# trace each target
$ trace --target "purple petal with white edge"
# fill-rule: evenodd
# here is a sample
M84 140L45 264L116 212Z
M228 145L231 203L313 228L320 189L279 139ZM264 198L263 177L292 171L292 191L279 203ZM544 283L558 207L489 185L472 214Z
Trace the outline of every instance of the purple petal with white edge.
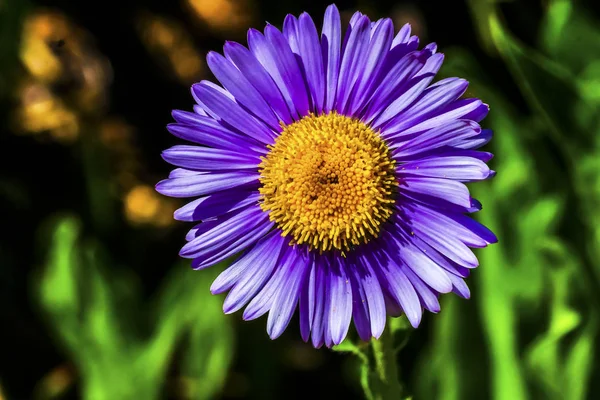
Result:
M254 272L258 273L263 268L270 272L278 260L283 243L283 239L277 230L272 232L258 241L255 245L239 258L228 268L223 271L213 282L210 288L211 294L220 294L229 290L246 276L248 271Z
M293 119L296 119L303 115L299 113L294 104L293 97L293 90L288 89L288 84L282 70L284 69L280 65L281 61L273 53L270 42L258 31L254 29L249 29L247 38L250 51L262 66L268 73L279 89L284 99Z
M299 41L298 36L299 35L298 28L298 19L293 15L289 14L285 17L282 31L287 40L291 50L294 54L299 55L300 53L298 41Z
M348 277L344 263L345 259L335 259L333 265L329 269L327 279L328 288L327 292L328 298L328 330L331 336L332 343L335 345L340 344L344 339L348 331L352 313L352 289ZM326 333L326 345L331 346L328 342Z
M156 185L156 190L160 193L167 196L180 198L201 196L229 189L242 187L255 186L258 184L259 174L256 172L229 172L225 173L208 173L195 175L163 180Z
M222 221L213 220L209 221L202 222L196 225L191 229L187 233L185 238L188 242L193 240L200 235L209 231L218 226Z
M413 327L418 327L422 317L422 309L420 301L415 290L410 281L395 262L390 255L385 254L380 263L380 268L376 268L375 271L378 275L381 283L395 302L401 306L402 310ZM393 306L393 302L388 302L387 306Z
M478 99L462 99L453 102L445 107L441 107L429 115L422 115L418 118L414 118L410 121L413 125L403 130L401 126L397 131L401 131L402 135L408 135L416 132L420 132L443 125L457 119L467 119L466 117L472 112L477 109L480 108L483 103Z
M452 275L463 277L468 277L470 270L459 265L453 262L445 257L436 250L424 242L419 238L413 235L412 240L415 246L419 248L424 253L437 264L451 274L447 274L450 279Z
M212 118L222 123L222 119L220 115L205 104L202 99L198 97L194 89L194 85L192 85L191 90L192 95L198 106L199 107L194 107L194 110L201 108L203 112ZM204 80L200 82L210 88L224 97L234 102L235 102L235 97L228 91L219 85L218 85L213 82Z
M463 298L468 299L470 298L470 290L468 286L464 281L463 279L457 276L450 275L453 285L453 293L454 293Z
M207 174L207 172L203 172L190 170L182 168L174 168L169 174L169 179L194 176L205 174Z
M390 148L394 149L393 154L395 161L401 161L407 159L418 158L421 153L427 152L440 147L459 143L463 140L477 136L481 131L479 125L475 122L463 120L456 120L444 125L426 131L416 136L405 141L399 141L391 144Z
M368 313L370 324L370 335L378 339L382 333L386 324L386 308L382 289L380 283L374 270L379 265L372 265L369 259L365 257L360 257L359 262L362 264L354 270L355 276L359 286L362 288L361 292L368 307Z
M478 159L470 157L454 156L434 156L415 161L409 162L402 165L401 169L403 177L407 175L452 179L464 181L472 181L483 180L488 178L490 171L489 167L483 162Z
M197 97L203 101L209 109L219 116L224 121L245 134L265 144L272 144L276 135L264 123L260 122L247 112L234 101L221 94L213 88L203 82L193 85L193 90Z
M293 53L286 39L278 29L271 25L267 25L265 29L265 36L270 45L271 54L276 64L281 77L287 88L299 116L304 116L308 114L309 108L308 92L299 66Z
M411 218L411 228L415 235L446 257L460 265L467 268L474 268L478 266L478 260L470 249L462 242L454 237L443 234L427 225L427 223L422 220L421 216L410 211L407 206L403 211L407 218Z
M367 17L360 17L352 28L347 41L346 48L344 49L340 67L340 72L338 80L336 104L337 113L344 114L351 93L356 81L358 78L362 67L366 61L363 56L369 44L369 21Z
M334 109L337 91L337 87L340 64L341 21L339 12L336 6L332 4L326 10L324 17L321 39L321 44L324 66L326 69L326 84L324 112L327 113Z
M314 318L316 298L315 290L316 286L316 273L314 261L312 259L307 262L307 268L308 270L306 279L301 290L299 305L299 314L301 336L304 341L308 342L310 335Z
M422 68L424 64L417 53L410 53L402 58L389 69L383 80L386 84L381 84L377 87L368 103L367 109L364 113L363 120L369 122L378 115L389 105L390 97Z
M437 51L437 44L433 42L431 43L430 43L424 47L424 50L428 50L429 51L433 54L435 54Z
M204 171L227 170L252 169L258 170L258 165L262 162L258 158L237 152L220 149L199 147L199 146L178 145L163 151L162 156L164 160L173 165L194 170Z
M315 260L315 265L312 267L315 269L314 304L314 311L311 328L311 340L314 348L319 348L325 341L325 331L327 330L328 312L328 299L327 294L328 286L328 274L326 270L328 266L324 265L324 261L322 257L319 257L319 259Z
M278 119L262 96L239 69L229 60L223 56L211 50L207 56L207 63L210 69L223 86L226 89L235 97L236 101L242 105L254 115L259 118L275 131L280 131L281 128Z
M239 191L231 192L227 191L212 194L208 196L197 199L180 208L174 212L174 219L181 221L198 221L221 215L247 206L253 204L257 205L261 195L255 191Z
M409 268L403 268L403 272L404 272L414 288L424 308L431 312L436 313L440 312L440 305L436 293L429 287ZM452 282L450 277L451 273L449 277Z
M201 233L196 238L184 245L180 251L180 256L187 258L205 257L205 253L210 252L213 247L216 248L228 244L240 236L249 231L265 219L265 215L259 207L250 206L235 213L225 215L216 219L219 223L209 230Z
M489 112L490 108L488 104L482 103L481 104L477 103L479 105L474 109L466 114L461 118L465 119L469 119L474 121L479 122L485 118ZM458 108L462 107L462 104L471 104L475 99L464 99L457 101L456 107Z
M493 131L489 129L483 129L480 134L476 136L459 142L454 145L455 147L463 149L476 149L481 147L488 143L491 139L493 135Z
M275 235L270 238L268 244L271 248L269 252L259 250L257 246L249 251L245 258L250 258L253 260L251 264L239 274L224 301L223 308L224 313L229 314L237 311L249 302L264 285L271 276L276 265L281 251L284 245L284 239L279 235Z
M378 76L385 60L393 38L393 22L389 19L384 19L377 22L375 28L372 32L372 36L368 46L367 52L361 57L365 57L365 65L362 67L354 88L349 108L351 115L353 115L365 106L366 101L370 98L377 82L374 78Z
M427 119L429 114L434 113L462 95L466 91L468 84L467 80L456 78L446 78L427 88L413 106L406 110L386 124L385 129L381 134L387 139L392 140L403 133L405 135L409 133L404 131L415 124ZM438 56L439 53L431 57Z
M207 117L211 116L199 105L197 104L192 106L195 114L197 114L201 116ZM178 122L180 122L179 120Z
M442 235L448 235L461 241L471 247L485 247L489 244L497 242L496 236L487 228L478 222L471 218L460 214L441 213L424 206L415 203L411 208L410 213L414 211L415 215L418 215L418 219L428 226L428 227L437 231Z
M278 119L282 121L286 124L290 124L293 120L285 100L277 85L273 79L261 64L250 51L239 43L227 41L224 46L224 52L226 57L232 61L246 78L256 89L277 115Z
M352 318L357 332L359 336L363 341L367 341L372 337L371 328L371 324L369 314L369 310L366 297L363 286L360 283L360 277L357 271L357 265L352 265L348 270L351 284L353 301L352 312Z
M393 48L401 44L403 44L407 42L410 36L411 30L411 26L408 22L402 26L397 35L393 39L391 47Z
M272 230L275 224L267 219L269 218L264 218L251 229L246 229L246 232L235 236L233 241L230 240L224 241L217 246L215 246L202 257L195 258L192 262L192 268L197 270L206 268L221 262L243 251L263 237Z
M399 170L400 179L399 190L401 194L407 191L426 195L439 198L465 208L471 207L471 199L468 188L462 183L448 179L438 178L404 176Z
M425 205L430 208L459 213L472 213L480 211L482 208L481 204L475 198L470 198L470 203L468 207L455 204L442 198L406 191L402 192L402 194L404 201L413 201L417 203Z
M427 284L440 293L449 293L452 289L451 282L446 272L417 247L410 242L410 238L404 238L402 239L394 238L397 247L396 254L390 254L393 256L397 256L418 276Z
M392 122L398 119L400 115L409 114L404 118L410 118L414 108L419 107L420 101L418 101L414 107L409 108L424 92L433 79L443 63L444 55L440 53L429 57L421 69L407 84L401 92L402 94L384 109L373 121L373 128L379 129L392 120L391 130L397 125Z
M323 109L325 90L325 76L320 43L318 33L314 23L311 17L306 12L300 15L297 26L298 30L298 39L299 53L303 63L312 100L315 113L321 113Z
M299 256L292 264L292 268L286 276L286 280L283 287L277 294L268 316L267 325L267 331L271 339L275 339L281 335L287 327L296 308L302 284L305 280L305 276L308 269L306 264Z
M280 257L279 264L275 269L273 275L258 294L252 299L244 311L243 316L243 320L253 320L267 313L272 307L276 299L277 294L282 290L286 291L286 285L291 271L299 255L297 251L291 246L287 246L283 251Z
M212 118L198 115L181 111L173 111L173 117L179 122L167 125L167 129L175 136L185 140L211 147L233 150L244 152L250 151L264 155L267 151L265 145L247 136L232 131Z

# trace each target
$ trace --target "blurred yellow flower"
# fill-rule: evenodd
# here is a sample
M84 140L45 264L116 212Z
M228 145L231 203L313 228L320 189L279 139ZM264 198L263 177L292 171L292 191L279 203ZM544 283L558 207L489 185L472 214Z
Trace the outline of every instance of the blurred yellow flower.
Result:
M128 221L134 225L149 224L157 226L166 226L170 224L172 220L172 215L175 208L174 203L168 199L159 195L151 186L140 184L132 188L127 194L124 199L125 215Z
M190 35L180 23L174 20L148 13L143 13L138 18L137 24L138 32L143 43L147 49L164 67L169 69L182 83L188 83L198 80L204 68L204 63L201 56L195 48Z
M186 0L190 8L212 29L227 32L237 31L246 29L253 19L253 9L247 0Z

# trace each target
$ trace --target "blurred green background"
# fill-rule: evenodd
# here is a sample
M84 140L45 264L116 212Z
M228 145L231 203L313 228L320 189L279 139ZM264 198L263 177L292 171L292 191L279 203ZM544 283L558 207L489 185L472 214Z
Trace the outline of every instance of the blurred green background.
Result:
M247 399L362 398L359 359L338 351L316 350L301 341L296 320L278 341L268 340L263 319L243 324L240 314L222 316L220 296L211 296L207 288L221 267L195 273L176 255L188 227L172 221L172 211L182 203L156 195L152 187L170 168L159 158L160 150L177 143L165 130L172 108L191 109L190 83L212 78L203 60L207 51L220 49L225 39L243 42L248 27L262 28L265 20L280 26L286 13L308 11L319 21L328 2L260 0L110 0L99 2L0 0L0 199L3 230L0 251L0 399ZM482 0L414 1L338 1L345 21L357 8L374 18L390 16L397 26L409 21L423 43L435 40L447 59L441 75L466 77L471 83L467 95L480 97L492 107L484 124L496 133L488 149L497 155L490 164L499 172L493 181L470 186L485 207L477 217L496 232L501 242L478 253L482 264L468 280L473 297L468 301L445 295L440 315L427 314L419 330L405 332L408 342L397 355L402 380L414 399L596 399L600 388L599 337L600 310L600 13L592 1L556 0L486 1Z

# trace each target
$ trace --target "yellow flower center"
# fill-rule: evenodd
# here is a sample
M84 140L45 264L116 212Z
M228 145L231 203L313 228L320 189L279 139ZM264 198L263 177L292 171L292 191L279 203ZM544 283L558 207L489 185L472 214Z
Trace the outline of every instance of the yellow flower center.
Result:
M394 174L395 163L386 144L377 133L359 120L333 113L316 116L310 115L287 126L283 130L260 165L262 209L270 212L270 218L282 232L283 236L291 235L295 244L307 244L320 252L335 249L343 252L377 237L383 223L391 216L397 184Z

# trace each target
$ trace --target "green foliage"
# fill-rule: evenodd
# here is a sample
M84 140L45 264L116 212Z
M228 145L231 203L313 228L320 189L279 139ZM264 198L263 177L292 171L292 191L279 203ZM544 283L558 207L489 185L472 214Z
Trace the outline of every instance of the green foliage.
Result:
M63 217L54 225L48 258L40 277L39 298L43 312L81 374L82 397L88 399L161 399L166 387L168 367L175 362L180 363L181 378L176 386L190 399L210 399L222 388L232 356L233 331L221 311L220 300L210 295L208 287L215 274L208 271L189 280L189 269L182 266L176 267L162 289L157 307L150 307L142 302L133 278L108 276L107 259L97 242L81 240L80 224L75 217ZM171 359L177 348L181 348L182 356L179 360ZM147 332L139 332L139 326L150 326ZM119 288L110 282L120 282Z
M399 352L405 344L410 329L406 318L389 318L387 328L379 339L372 339L370 349L365 343L355 344L349 337L339 345L333 347L334 351L353 354L358 357L360 372L360 383L367 400L390 400L407 399L402 386L399 382L399 375L397 363L397 357Z
M434 340L419 366L416 397L453 399L474 398L511 399L586 399L589 395L596 339L598 335L598 258L600 246L599 185L600 178L599 125L600 70L597 66L600 29L569 1L554 1L549 4L541 30L539 51L528 47L516 39L503 24L498 8L487 2L485 13L473 1L473 12L480 17L478 27L494 46L492 51L502 58L530 109L517 110L471 56L463 51L452 52L444 74L464 76L471 81L471 90L493 106L485 125L495 130L493 167L500 172L494 181L474 186L474 195L485 205L480 219L498 234L500 242L478 253L481 265L474 277L478 294L474 298L477 310L467 310L478 318L478 324L460 315L454 299L444 299L443 314L434 320ZM557 153L552 159L538 149L549 142ZM483 341L462 345L464 335L482 336ZM566 237L560 233L566 228L581 233L575 237ZM473 370L473 365L488 366L482 371ZM489 380L489 384L473 384Z

